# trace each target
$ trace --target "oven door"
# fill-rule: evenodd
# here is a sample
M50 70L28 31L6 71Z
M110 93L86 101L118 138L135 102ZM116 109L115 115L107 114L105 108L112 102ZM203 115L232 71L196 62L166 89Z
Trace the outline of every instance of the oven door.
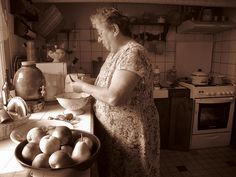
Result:
M234 97L227 97L223 98L207 98L195 99L194 103L193 128L193 134L202 134L206 133L223 132L227 132L231 131L232 127L234 109L234 105L235 101Z

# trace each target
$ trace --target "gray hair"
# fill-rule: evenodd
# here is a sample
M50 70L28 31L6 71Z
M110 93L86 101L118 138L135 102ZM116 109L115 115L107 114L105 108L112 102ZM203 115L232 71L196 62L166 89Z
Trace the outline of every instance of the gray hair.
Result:
M106 8L101 8L97 9L96 13L95 14L90 16L90 19L94 27L96 27L96 24L99 23L105 23L108 25L116 24L118 26L121 33L126 36L131 36L131 34L129 26L129 21L128 17L121 14L117 9L110 7L104 7Z

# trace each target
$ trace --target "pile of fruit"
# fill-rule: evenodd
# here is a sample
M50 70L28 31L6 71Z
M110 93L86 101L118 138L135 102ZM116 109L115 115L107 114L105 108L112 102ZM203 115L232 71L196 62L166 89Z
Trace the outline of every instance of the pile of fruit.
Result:
M63 168L69 167L75 164L78 164L83 162L90 158L92 151L93 146L93 142L90 138L85 136L77 131L72 130L65 126L57 126L53 129L48 130L42 127L35 127L29 130L26 137L27 139L27 144L23 148L21 153L22 157L27 164L31 165L36 168L50 168L54 169Z

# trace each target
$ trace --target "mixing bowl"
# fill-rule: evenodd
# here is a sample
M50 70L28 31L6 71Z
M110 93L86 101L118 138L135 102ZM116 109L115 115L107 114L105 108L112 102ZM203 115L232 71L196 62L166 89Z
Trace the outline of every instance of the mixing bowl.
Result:
M15 156L17 160L24 168L29 169L31 170L35 177L36 176L41 176L44 174L46 174L46 176L64 176L71 176L70 173L73 176L76 176L76 174L80 174L82 170L83 171L91 167L92 165L95 161L100 151L101 143L100 145L100 140L94 135L90 133L80 130L76 129L72 129L73 132L80 135L82 132L83 136L83 137L87 137L91 139L93 143L92 149L91 152L91 156L86 160L80 163L75 163L72 165L68 167L64 168L59 168L55 169L51 168L40 168L32 167L31 164L27 163L27 162L22 156L22 151L25 145L28 143L27 140L25 140L19 143L16 147L15 152Z
M89 94L83 92L79 93L73 92L66 92L55 96L59 104L64 108L65 108L65 113L73 113L75 115L79 115L83 113L84 112L82 108L88 103L90 96Z

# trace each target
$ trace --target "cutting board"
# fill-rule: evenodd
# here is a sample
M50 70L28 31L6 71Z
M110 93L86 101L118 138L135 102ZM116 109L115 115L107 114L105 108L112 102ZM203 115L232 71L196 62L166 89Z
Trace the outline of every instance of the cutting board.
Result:
M177 42L176 45L176 61L177 77L179 78L186 77L190 77L192 72L196 71L201 68L203 72L208 73L209 73L211 69L212 53L213 42L207 41L201 41L199 42Z

